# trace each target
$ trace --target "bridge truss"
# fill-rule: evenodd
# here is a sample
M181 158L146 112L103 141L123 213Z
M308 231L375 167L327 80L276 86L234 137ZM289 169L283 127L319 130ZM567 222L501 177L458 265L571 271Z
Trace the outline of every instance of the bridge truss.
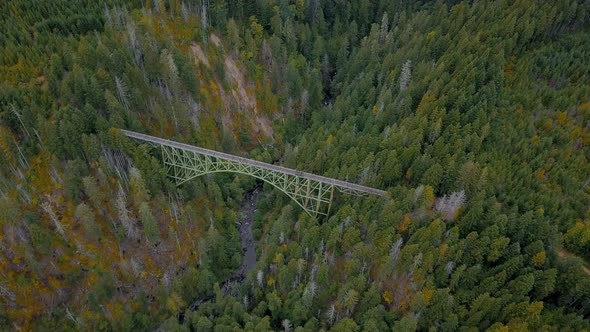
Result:
M343 193L357 196L376 195L380 196L384 195L385 191L299 171L283 167L202 148L147 135L125 130L121 130L125 136L150 143L161 149L163 161L166 166L168 175L179 185L201 175L224 172L230 172L252 176L272 185L288 196L310 215L315 217L319 215L328 216L334 196L334 190L336 189Z

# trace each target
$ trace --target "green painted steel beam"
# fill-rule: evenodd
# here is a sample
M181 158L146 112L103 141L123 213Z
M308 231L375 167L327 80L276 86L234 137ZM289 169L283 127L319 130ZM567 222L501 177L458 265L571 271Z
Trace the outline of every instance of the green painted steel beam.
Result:
M275 187L293 200L307 213L311 216L328 216L334 196L333 193L335 188L344 193L361 196L372 194L381 196L385 194L385 191L311 174L261 162L192 146L155 137L125 130L121 130L126 136L148 142L153 144L161 149L163 160L169 176L175 180L178 186L185 182L201 175L224 172L231 172L255 177Z

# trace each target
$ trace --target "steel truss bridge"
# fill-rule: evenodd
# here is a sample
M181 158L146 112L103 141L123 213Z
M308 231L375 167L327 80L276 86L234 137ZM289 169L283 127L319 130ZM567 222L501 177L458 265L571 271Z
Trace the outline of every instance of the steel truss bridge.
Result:
M128 137L149 143L161 149L163 161L166 166L168 174L179 185L196 177L210 173L231 172L253 176L274 186L292 199L310 215L315 217L319 215L328 216L333 198L335 189L343 193L359 196L374 195L381 196L385 195L385 191L300 171L220 152L177 142L161 138L121 129L122 133Z

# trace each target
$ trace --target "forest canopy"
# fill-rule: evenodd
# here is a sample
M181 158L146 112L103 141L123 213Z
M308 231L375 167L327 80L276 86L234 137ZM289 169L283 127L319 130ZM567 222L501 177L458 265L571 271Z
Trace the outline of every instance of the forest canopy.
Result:
M178 0L17 0L0 1L0 330L209 331L375 331L398 330L577 331L590 329L590 1L460 1ZM126 138L118 129L127 129L385 190L386 196L362 198L337 195L327 218L313 218L281 192L250 177L228 173L200 176L179 186L169 177L159 149ZM226 286L244 262L241 234L242 206L259 190L250 215L257 263L235 286Z

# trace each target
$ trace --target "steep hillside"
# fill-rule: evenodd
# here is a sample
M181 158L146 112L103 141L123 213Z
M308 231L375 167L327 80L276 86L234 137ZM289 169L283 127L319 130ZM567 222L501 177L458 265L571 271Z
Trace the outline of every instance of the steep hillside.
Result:
M56 5L56 23L66 31L40 24L34 26L33 39L25 44L27 19L34 19L24 14L2 19L4 27L12 23L24 29L15 31L3 46L0 139L3 155L1 163L0 270L3 326L19 329L69 327L100 329L110 327L117 330L152 326L165 317L179 311L200 294L210 293L214 281L228 277L241 263L239 235L234 226L236 202L242 198L242 189L252 185L252 181L226 176L221 188L210 178L199 179L179 192L166 177L163 165L147 147L138 147L123 139L110 128L124 127L233 152L276 140L272 125L276 108L258 97L257 87L262 86L220 40L202 28L194 10L184 16L164 11L98 5L92 20L99 25L86 28L68 23L70 12L84 11L83 4L64 2ZM43 8L18 3L2 6L11 12L42 16ZM193 51L198 48L208 64L204 67ZM275 99L270 93L264 98Z
M569 331L590 330L590 280L585 263L590 249L590 2L577 0L556 1L216 1L163 0L143 1L20 1L0 2L0 216L0 330L91 330L252 331L523 330ZM238 214L243 195L257 186L255 179L229 174L199 177L178 187L167 177L158 149L126 139L116 128L125 128L386 190L386 197L357 198L338 194L328 218L312 218L282 193L266 185L244 217ZM236 274L243 262L239 221L252 218L256 265L230 292L221 282Z

